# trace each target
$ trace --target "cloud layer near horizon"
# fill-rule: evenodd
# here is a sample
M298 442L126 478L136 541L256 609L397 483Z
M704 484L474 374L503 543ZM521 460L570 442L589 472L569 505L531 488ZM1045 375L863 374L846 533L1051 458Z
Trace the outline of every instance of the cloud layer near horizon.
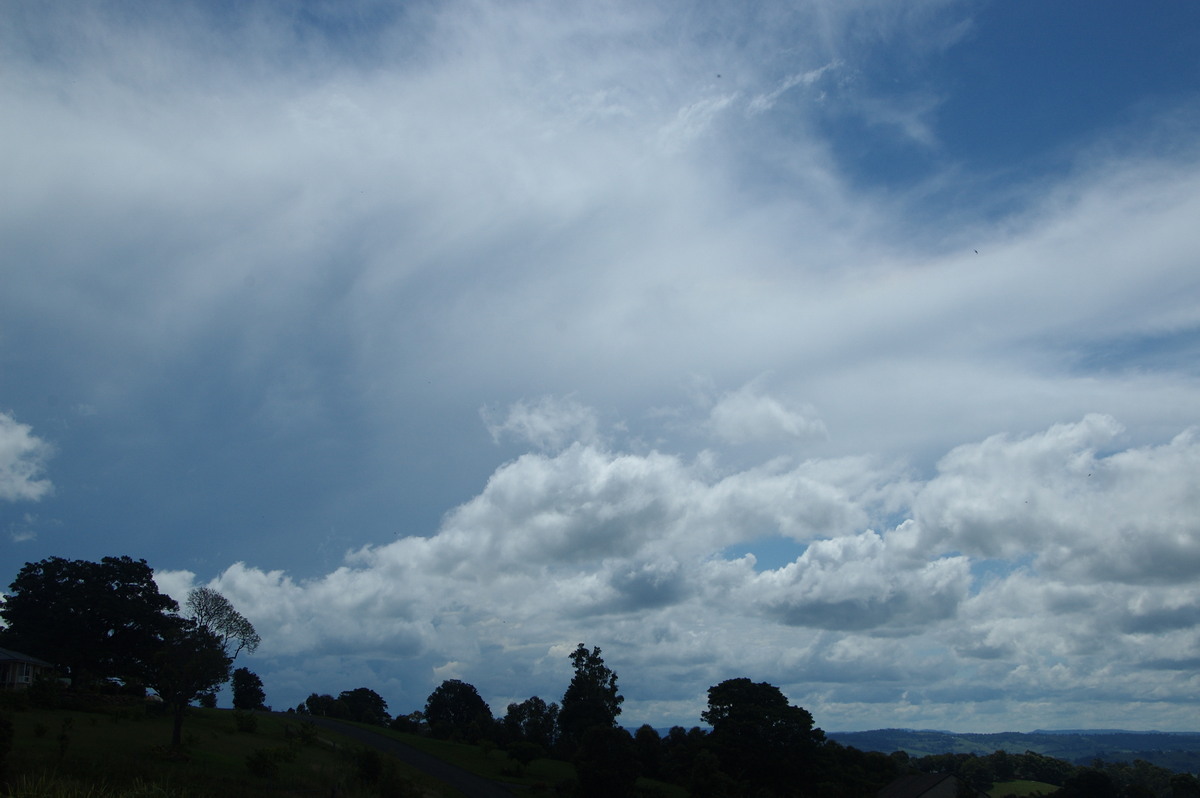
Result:
M635 722L697 718L706 686L739 673L773 680L810 710L852 724L906 720L901 700L922 704L920 718L958 728L986 724L988 714L1031 712L1051 722L1075 717L1081 705L1119 704L1127 720L1187 725L1195 683L1192 671L1200 612L1193 585L1200 549L1193 531L1200 504L1195 488L1200 442L1190 430L1161 445L1117 449L1123 430L1111 417L1094 415L1027 436L997 436L955 448L939 461L933 478L914 482L903 470L860 459L782 459L747 470L726 470L710 452L691 460L653 450L635 452L586 441L523 455L497 469L477 497L449 512L437 534L363 548L347 555L346 565L319 579L303 580L237 563L209 583L246 611L264 635L263 654L281 659L322 657L369 664L391 687L416 709L434 678L448 673L474 682L499 710L523 691L557 697L565 676L566 654L579 639L603 642L632 699L626 710ZM778 567L764 569L744 547L775 537L793 542L800 555ZM195 575L160 573L163 585L182 596ZM552 415L556 403L546 399L537 405ZM528 423L528 405L513 410Z
M562 695L571 647L599 644L623 676L632 721L695 723L706 686L734 674L778 682L828 729L920 725L982 730L1089 725L1191 726L1200 601L1196 482L1200 362L1200 169L1190 48L1108 32L1145 55L1132 70L1075 41L1069 12L1017 58L1004 31L1023 30L1022 8L949 2L762 2L723 9L678 2L335 4L72 4L12 2L0 14L0 238L6 245L0 308L0 512L12 542L4 566L48 556L146 556L175 592L212 579L261 629L261 667L273 701L367 685L411 711L442 677L469 678L493 701ZM1087 108L1072 75L1087 75L1106 99ZM1040 125L1035 100L1062 111ZM1150 54L1179 58L1152 74Z

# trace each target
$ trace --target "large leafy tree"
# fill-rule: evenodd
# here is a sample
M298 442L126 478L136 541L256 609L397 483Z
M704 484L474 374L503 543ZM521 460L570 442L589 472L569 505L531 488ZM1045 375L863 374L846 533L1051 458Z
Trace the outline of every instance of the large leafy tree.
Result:
M471 738L484 733L493 721L490 708L480 696L474 686L456 679L444 680L428 697L424 712L426 720L435 736L450 738Z
M345 704L348 709L350 719L357 722L375 725L386 726L390 721L387 702L373 690L363 687L348 691L343 691L339 696L339 700Z
M66 671L76 685L85 685L94 679L114 677L126 681L143 681L164 637L171 632L178 604L159 590L147 561L123 557L104 557L99 563L55 557L25 564L12 583L0 611L7 628L3 632L3 645L51 661Z
M508 705L503 721L504 727L511 739L536 744L548 750L554 745L558 736L558 724L559 706L555 703L548 704L538 696L534 696L524 701Z
M312 693L303 704L308 714L339 719L349 719L349 707L342 701L328 694L320 694Z
M217 637L191 620L173 616L148 663L145 682L156 691L173 713L172 744L178 746L182 740L182 728L185 711L191 701L228 680L231 661Z
M597 726L610 728L616 726L616 718L620 713L624 697L618 694L617 674L605 665L600 648L594 647L590 652L582 642L570 656L574 670L574 675L564 695L559 714L559 724L562 735L570 746L579 745L586 730Z
M620 798L633 795L638 775L639 765L631 736L625 729L609 726L597 725L589 728L583 736L574 759L579 781L579 794L585 798Z
M189 592L185 602L188 614L201 627L213 634L219 639L226 654L233 660L243 650L250 654L254 653L262 639L250 621L243 616L223 594L211 588L201 587Z
M824 739L824 731L814 727L813 716L801 707L793 706L778 688L766 682L756 683L747 678L737 678L725 681L708 689L708 709L700 715L713 729L710 739L727 774L755 789L770 793L811 779L812 774L804 772L815 766L819 748Z
M265 708L265 694L261 678L247 668L242 667L234 670L231 683L233 708L241 710L256 710Z

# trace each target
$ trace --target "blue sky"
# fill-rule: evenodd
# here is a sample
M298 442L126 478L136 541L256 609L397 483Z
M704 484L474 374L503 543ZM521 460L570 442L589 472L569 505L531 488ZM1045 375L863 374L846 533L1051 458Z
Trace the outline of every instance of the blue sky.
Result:
M260 674L274 706L367 685L399 712L415 710L444 677L470 680L499 713L513 699L562 697L575 644L598 645L621 678L627 723L698 724L707 686L738 675L775 683L831 731L898 726L984 731L1095 727L1194 729L1200 632L1200 439L1200 267L1200 11L1191 3L491 3L6 3L0 21L0 516L6 581L31 559L145 557L174 596L202 583L220 589L256 624L265 642L245 664Z

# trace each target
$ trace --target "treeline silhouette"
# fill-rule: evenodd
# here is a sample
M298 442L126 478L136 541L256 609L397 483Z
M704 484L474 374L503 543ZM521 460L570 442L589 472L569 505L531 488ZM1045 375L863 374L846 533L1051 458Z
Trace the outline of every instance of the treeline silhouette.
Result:
M728 717L717 718L712 728L672 726L664 735L647 723L633 731L608 723L596 726L574 743L559 727L560 705L537 697L509 704L504 715L495 718L472 684L448 679L431 694L425 708L385 720L386 701L364 687L337 696L314 694L290 712L375 723L398 731L502 749L523 766L542 756L574 762L579 783L563 786L559 793L589 796L656 795L653 787L637 786L639 777L680 786L697 797L873 797L905 774L950 774L958 780L960 795L1005 796L995 786L1024 779L1049 785L1039 794L1061 798L1200 798L1200 782L1193 774L1179 773L1145 762L1095 762L1086 767L1036 752L1010 753L1002 750L986 755L951 753L912 757L900 750L889 754L864 751L825 738L802 708L790 706L775 686L735 678L709 689L710 703L701 720L713 723L714 690L719 714L727 707L735 725L730 727ZM741 693L736 702L720 702L731 692ZM372 695L370 702L361 700L364 692ZM600 649L591 650L598 661Z
M914 758L901 751L888 754L860 750L828 739L807 710L791 704L777 686L743 677L727 679L709 688L707 706L699 718L708 728L674 726L664 735L647 723L631 732L617 723L623 709L617 674L605 664L600 648L579 644L569 656L574 673L558 703L535 696L508 705L502 717L496 717L473 685L453 678L441 683L418 710L392 717L383 696L364 686L334 695L315 692L288 712L348 720L505 751L519 770L546 756L573 763L577 778L554 788L557 794L609 798L661 794L654 782L675 785L700 798L853 798L874 796L902 776L925 773L953 774L961 795L979 795L1001 783L1018 780L1044 782L1054 796L1098 798L1200 798L1200 780L1140 761L1079 766L1038 753L944 754ZM174 601L159 592L146 561L121 557L94 563L51 558L22 567L1 607L0 646L46 660L70 678L70 691L114 690L144 696L148 686L180 710L192 701L215 706L215 687L232 679L234 708L244 712L266 708L263 681L247 668L229 668L240 650L253 651L260 639L250 623L221 595L204 587L190 594L185 616ZM0 718L0 764L6 751L5 722ZM59 690L57 673L31 687L53 683Z

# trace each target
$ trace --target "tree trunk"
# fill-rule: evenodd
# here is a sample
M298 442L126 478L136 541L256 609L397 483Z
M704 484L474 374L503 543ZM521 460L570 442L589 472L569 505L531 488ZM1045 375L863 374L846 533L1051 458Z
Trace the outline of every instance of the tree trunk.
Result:
M175 702L173 710L172 746L177 747L181 745L182 739L182 728L184 715L186 708L186 702Z

